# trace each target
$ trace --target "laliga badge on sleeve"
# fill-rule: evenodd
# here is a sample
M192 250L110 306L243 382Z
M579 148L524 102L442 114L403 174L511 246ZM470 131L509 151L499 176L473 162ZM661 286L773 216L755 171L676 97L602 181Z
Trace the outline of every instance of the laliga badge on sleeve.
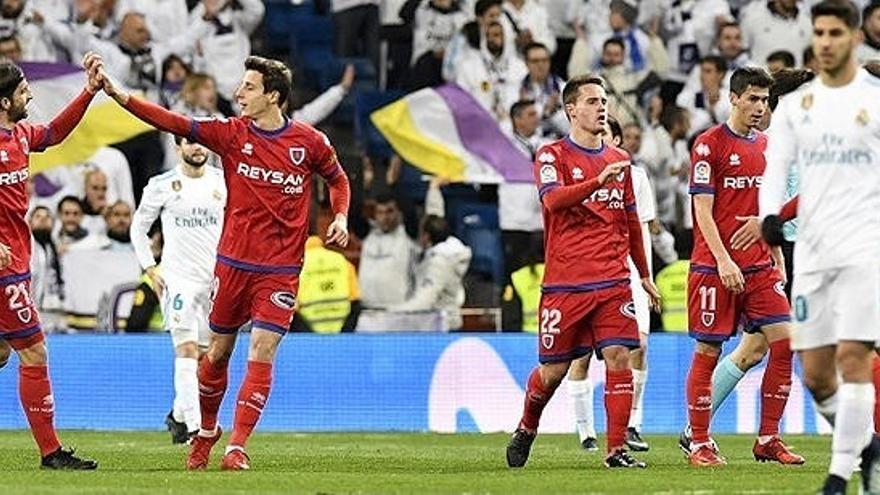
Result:
M694 176L693 180L695 184L709 184L711 176L711 168L707 161L698 161L694 166Z

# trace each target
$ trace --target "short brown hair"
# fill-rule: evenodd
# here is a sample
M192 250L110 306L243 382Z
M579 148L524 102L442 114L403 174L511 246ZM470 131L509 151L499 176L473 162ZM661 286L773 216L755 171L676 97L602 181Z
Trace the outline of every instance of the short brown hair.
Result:
M740 68L734 71L730 80L730 91L738 96L742 96L749 86L768 89L772 86L773 80L769 74L765 69L758 67L750 66Z
M18 86L25 78L24 74L20 68L17 65L10 61L2 60L4 61L0 61L0 98L11 98Z
M575 104L580 92L580 88L587 85L594 84L604 89L604 81L601 77L588 74L585 75L575 76L568 81L564 87L562 96L563 104Z
M848 0L825 0L813 6L811 10L811 17L814 24L818 17L827 16L835 17L843 21L852 31L860 27L860 12L854 3Z
M292 85L292 71L282 62L277 60L255 56L249 56L245 61L245 69L258 72L262 75L263 81L264 93L279 92L278 104L279 108L287 101L291 91Z

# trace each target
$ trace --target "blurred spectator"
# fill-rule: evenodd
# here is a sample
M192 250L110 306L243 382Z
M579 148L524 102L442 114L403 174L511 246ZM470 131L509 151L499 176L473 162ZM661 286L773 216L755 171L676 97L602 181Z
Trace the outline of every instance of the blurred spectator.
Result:
M296 297L296 309L306 327L293 330L308 330L312 332L324 334L328 333L351 332L356 326L361 307L358 277L354 266L341 253L325 248L320 237L313 235L306 240L305 255L300 285Z
M184 83L191 71L190 67L179 56L172 54L165 59L162 64L162 75L160 83L160 90L159 101L161 105L169 109L175 106L179 100L181 91Z
M538 316L541 294L541 287L544 271L543 254L543 243L539 242L526 247L522 255L523 259L522 265L510 274L510 283L505 289L502 299L502 328L506 331L522 331L537 333L539 326Z
M218 108L218 95L216 82L212 75L199 72L193 72L186 76L181 88L179 101L170 109L178 112L197 117L221 117L222 115Z
M549 27L556 41L556 49L553 53L551 64L551 72L560 76L564 80L568 79L567 67L576 37L573 20L571 16L573 8L578 4L578 0L549 0L544 4L547 10Z
M474 7L475 20L464 25L461 30L452 40L444 56L443 67L443 79L448 82L452 82L456 80L460 72L460 67L463 61L476 57L480 57L481 45L489 25L500 22L502 14L501 0L477 0Z
M22 51L21 44L17 36L13 35L0 38L0 57L16 63L21 61L23 56Z
M84 196L81 202L83 209L83 213L82 226L93 236L105 234L107 224L103 216L108 203L107 196L107 176L100 170L95 169L86 172L84 182L85 186L84 191Z
M803 67L809 69L814 73L819 74L819 69L817 61L813 51L812 46L808 46L803 52Z
M78 197L72 196L67 196L62 198L58 205L58 216L60 220L61 227L57 235L57 247L62 251L71 245L80 241L87 237L89 233L86 229L82 227L82 221L84 216L82 203Z
M57 47L62 47L68 60L75 63L82 54L83 47L77 45L86 42L89 35L102 40L112 40L119 30L113 14L115 7L115 0L74 0L71 14L69 18L55 18L39 16L35 17L35 22L40 23L45 32Z
M69 13L69 7L64 0L3 0L0 6L0 38L16 38L19 43L19 51L23 60L38 62L55 62L60 60L64 51L57 48L49 35L42 27L45 17L57 22L65 21Z
M425 252L415 271L415 288L411 297L401 304L392 305L388 309L395 312L418 311L444 311L446 318L446 326L452 330L461 328L462 324L460 309L465 300L465 293L463 279L469 265L472 254L471 249L451 234L450 226L442 215L444 210L442 194L439 189L439 183L433 180L426 201L426 216L422 219L420 227L419 243Z
M725 82L727 70L726 63L722 57L715 55L710 55L703 58L700 63L700 88L695 92L690 92L688 87L678 95L676 104L689 110L691 114L691 129L695 132L701 131L716 124L724 122L729 118L731 110L729 98L729 89Z
M189 11L185 0L115 0L115 9L117 21L121 21L125 14L129 12L137 12L145 15L148 28L154 40L159 40L171 39L189 28Z
M331 0L334 27L336 56L345 57L365 57L370 59L378 71L379 65L379 0Z
M402 214L395 199L388 193L377 195L369 234L363 239L358 277L362 293L361 299L364 306L370 308L383 308L390 305L402 303L410 295L413 284L412 276L418 254L418 248L415 243L407 234L402 221Z
M190 13L190 26L188 30L197 41L199 49L193 64L194 70L212 75L216 80L219 93L225 100L232 101L234 92L244 72L244 61L251 53L251 44L250 37L263 19L265 8L261 0L202 0ZM202 26L213 27L204 38L199 33L204 32ZM179 47L175 52L179 55L184 54ZM223 110L227 114L232 114L230 110Z
M33 238L33 254L31 258L31 295L35 304L41 312L55 310L60 311L62 307L63 287L63 282L59 258L59 252L52 237L54 222L51 211L45 207L37 207L30 213L30 225Z
M91 232L87 238L71 246L70 249L81 250L134 251L130 235L130 229L132 221L132 207L123 201L117 201L106 208L103 216L105 224L102 234Z
M609 20L611 14L610 9L611 0L575 0L571 5L568 17L573 26L576 36L584 46L583 50L574 49L567 65L569 76L578 75L593 65L595 54L601 52L601 43L614 35ZM574 59L585 56L588 60L580 61ZM571 71L574 66L582 67L576 72Z
M719 26L732 20L729 4L724 0L684 0L673 2L665 13L663 21L663 35L667 42L667 48L670 64L670 70L667 76L670 82L664 92L664 100L668 102L675 101L676 94L680 91L694 67L698 65L703 56L708 55L712 46L715 41Z
M444 56L452 39L468 20L468 15L461 9L458 0L427 0L416 10L413 28L413 38L412 59L408 89L412 90L439 85L443 83L442 70Z
M864 39L857 49L857 56L859 63L864 63L870 60L880 59L880 0L874 0L864 8L862 18L863 21L862 28Z
M294 120L301 121L309 124L316 125L320 123L332 114L349 92L355 80L356 73L353 65L347 64L339 83L329 88L323 93L297 110L294 110L292 115Z
M485 41L479 52L469 51L463 53L455 83L469 93L491 114L501 123L508 118L508 113L504 106L509 86L518 84L526 76L527 70L521 59L514 53L509 53L505 47L504 29L498 21L488 25L485 35Z
M806 2L795 0L770 0L768 1L755 1L744 8L741 14L741 24L745 43L750 49L752 59L756 61L765 61L772 52L779 50L788 50L801 58L801 51L811 43L812 33L812 24L809 6Z
M641 121L642 115L639 99L640 88L645 82L649 74L647 70L637 71L627 68L624 64L624 42L618 38L610 38L604 42L600 64L599 73L605 81L609 101L608 106L609 114L613 115L623 124Z
M785 68L794 68L796 64L794 55L790 52L785 50L779 50L772 53L767 57L766 64L767 68L771 74Z
M566 82L558 76L551 73L551 53L542 43L531 43L525 48L524 53L528 74L517 84L510 84L508 91L507 104L508 108L522 100L532 100L540 118L540 130L543 135L560 137L567 134L570 126L562 107L561 93Z
M654 133L657 150L657 157L653 163L649 162L645 165L656 167L651 171L651 182L654 184L658 209L657 216L665 225L678 228L683 224L677 210L677 199L679 180L679 174L687 172L690 158L686 144L686 139L690 132L690 121L687 109L675 106L668 106L663 109L660 119L660 125L654 128Z
M719 27L717 41L710 54L719 56L725 61L727 69L723 85L728 87L731 74L737 69L751 64L750 55L743 45L742 30L737 22L726 22ZM699 64L692 69L684 88L682 92L697 93L701 84L701 68Z
M498 211L504 254L505 272L508 276L523 265L530 246L541 243L543 238L543 223L541 206L536 187L533 183L511 183L503 182L498 185ZM541 118L537 106L533 100L522 100L512 105L510 112L513 142L529 159L529 163L533 163L539 148L551 140L542 137L538 131Z
M83 197L85 193L86 176L93 170L100 170L107 177L106 203L112 203L118 200L123 200L133 205L135 200L131 174L128 162L124 155L116 148L104 147L98 149L93 155L81 163L73 165L57 167L44 171L41 175L47 180L60 189L62 194Z
M551 55L556 49L556 39L550 29L548 14L544 5L536 0L505 0L503 5L504 15L509 22L515 34L514 41L517 52L521 54L530 43L542 43Z

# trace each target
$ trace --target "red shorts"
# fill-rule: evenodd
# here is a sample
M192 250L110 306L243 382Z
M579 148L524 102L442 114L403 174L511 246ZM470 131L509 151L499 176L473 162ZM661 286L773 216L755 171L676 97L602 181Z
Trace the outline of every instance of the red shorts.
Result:
M790 306L784 290L785 284L779 271L773 267L766 267L750 273L744 273L745 289L741 294L734 294L725 289L718 274L692 270L689 274L688 283L688 297L689 331L690 336L700 341L713 342L723 342L735 335L738 327L742 323L745 332L757 332L762 326L790 321Z
M538 346L539 362L543 364L568 361L582 357L594 349L599 356L602 349L611 345L621 345L631 348L638 348L640 343L631 289L627 284L585 292L563 292L542 294L539 313L540 319Z
M214 332L228 334L237 332L240 327L251 320L254 327L283 334L287 332L294 314L295 300L299 282L299 273L269 273L245 270L218 261L215 266L215 275L211 293L212 307L209 319L210 327Z
M44 340L44 336L41 327L38 312L30 296L31 277L29 272L24 274L11 275L0 278L0 335L13 349L18 350L26 349Z

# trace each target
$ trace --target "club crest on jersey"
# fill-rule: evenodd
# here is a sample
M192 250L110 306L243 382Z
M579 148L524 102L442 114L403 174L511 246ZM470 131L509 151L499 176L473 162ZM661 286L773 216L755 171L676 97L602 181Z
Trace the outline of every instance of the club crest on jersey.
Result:
M867 125L870 121L870 118L868 113L866 109L861 109L858 114L856 118L856 122L861 126L863 127Z
M740 156L736 153L730 155L729 160L729 164L732 166L737 166L741 165L741 160Z
M714 323L715 319L715 312L701 312L701 321L703 325L707 327L711 327Z
M621 314L631 319L636 320L636 312L634 302L630 301L620 306L619 310Z
M705 143L701 143L696 146L695 151L698 156L700 156L705 157L710 155L711 151L709 146Z
M814 98L813 94L811 93L807 93L809 94L804 95L802 99L801 104L802 109L807 110L808 110L813 106Z
M549 350L553 348L555 341L555 336L552 334L541 334L541 341L544 348Z
M557 172L554 166L549 164L546 164L541 167L539 174L541 183L545 184L558 182L558 177Z
M289 150L289 154L292 161L297 166L301 164L304 160L306 155L306 151L304 147L290 147Z
M270 299L271 302L280 308L286 310L293 310L295 305L295 297L293 293L281 291L276 291L271 294Z
M584 176L582 168L576 167L572 170L572 176L574 180L583 180Z
M785 283L782 281L777 281L774 285L774 290L779 294L784 297L787 297L785 293Z
M172 183L172 188L174 192L179 192L182 188L182 184L180 180L174 180Z
M22 323L28 323L31 321L33 314L30 308L22 308L17 311L17 315L19 319Z
M695 184L709 184L711 176L711 168L708 162L704 161L698 161L694 166L694 175L693 180Z

